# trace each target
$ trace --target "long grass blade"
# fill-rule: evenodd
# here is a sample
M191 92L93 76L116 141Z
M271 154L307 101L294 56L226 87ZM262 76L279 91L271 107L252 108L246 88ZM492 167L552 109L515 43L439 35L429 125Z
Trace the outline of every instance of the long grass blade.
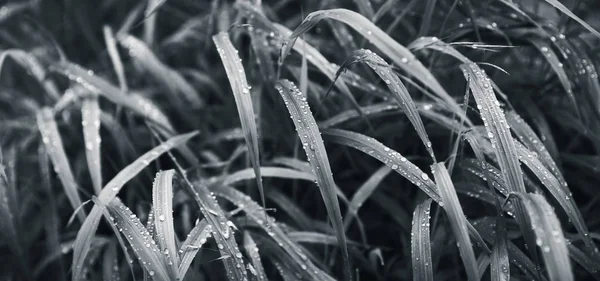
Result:
M544 0L548 3L569 17L577 22L590 32L595 35L595 36L600 37L600 32L599 32L587 23L577 16L561 3L557 0Z
M259 253L259 249L254 241L251 236L249 232L244 232L244 247L246 252L250 258L251 263L253 267L248 267L249 271L255 276L257 281L268 281L263 267Z
M428 199L416 206L413 215L411 237L411 250L413 274L413 281L433 281L433 275L432 266L433 266L431 254L430 227L430 213L431 199Z
M117 48L117 44L112 29L108 26L103 26L103 33L105 41L107 47L107 51L111 60L112 65L117 76L117 77L121 91L126 93L128 90L128 86L125 77L125 73L122 61Z
M46 69L32 54L21 50L15 49L3 50L5 51L0 52L0 75L1 75L3 66L6 59L10 57L22 67L28 70L31 75L38 80L46 92L51 98L55 100L59 100L61 96L57 87L52 80L47 78L47 74Z
M450 222L451 227L457 242L462 260L467 273L468 279L471 281L475 281L479 280L479 276L478 265L468 232L467 221L465 217L460 203L457 196L453 183L447 170L443 163L438 163L431 166L439 192L442 199L443 205Z
M154 218L154 223L156 230L156 234L159 250L164 254L164 258L168 260L169 270L172 276L178 276L179 258L176 246L176 237L174 227L173 214L173 189L172 185L174 170L169 170L167 171L160 171L155 178L152 191Z
M212 226L204 219L196 224L192 229L188 235L186 239L182 244L180 248L179 253L181 260L178 271L179 276L183 278L187 272L193 260L198 252L207 241L212 235Z
M55 120L52 112L50 108L44 106L37 114L37 123L42 139L42 141L45 145L55 171L59 177L66 195L73 209L77 211L82 204L78 191L78 186L76 182L65 152L63 143ZM86 220L86 214L82 211L77 213L78 218L80 219L82 223Z
M110 181L104 187L98 197L98 201L105 205L113 200L124 185L140 172L153 161L163 154L170 150L183 144L196 135L198 132L194 132L176 136L147 152L122 170ZM102 213L96 204L83 223L76 237L73 249L72 280L77 281L82 279L85 260L90 250L90 245L95 232L96 232Z
M101 166L100 145L101 141L100 130L101 121L100 119L101 111L99 107L98 98L95 93L92 93L84 98L82 102L81 115L82 113L82 123L85 146L86 156L88 168L91 176L94 189L96 195L99 195L102 187L102 175Z
M262 181L260 166L259 144L257 128L254 111L250 94L250 88L247 82L243 66L239 57L238 52L230 41L228 33L223 32L213 36L213 40L216 46L227 74L236 103L238 112L250 158L256 175L256 180L263 206L266 204L264 194L264 189Z
M293 83L288 80L278 80L276 87L285 103L296 128L309 162L314 173L324 201L330 221L333 225L335 231L341 248L344 261L346 279L350 280L352 275L346 240L339 203L336 194L336 189L324 144L318 127L304 95Z
M346 231L351 223L354 217L356 217L360 208L363 204L373 193L386 176L393 170L387 166L382 166L367 179L359 188L355 193L352 198L348 206L346 214L344 218L344 224Z

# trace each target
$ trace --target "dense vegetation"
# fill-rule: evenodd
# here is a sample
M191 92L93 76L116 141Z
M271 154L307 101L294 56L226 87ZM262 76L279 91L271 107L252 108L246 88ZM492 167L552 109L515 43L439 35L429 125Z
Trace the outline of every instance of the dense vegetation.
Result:
M600 65L599 3L577 0L420 0L192 1L182 0L114 1L33 0L2 3L0 14L0 280L411 280L599 280L600 256L596 243L600 236L600 176L600 82L596 70Z

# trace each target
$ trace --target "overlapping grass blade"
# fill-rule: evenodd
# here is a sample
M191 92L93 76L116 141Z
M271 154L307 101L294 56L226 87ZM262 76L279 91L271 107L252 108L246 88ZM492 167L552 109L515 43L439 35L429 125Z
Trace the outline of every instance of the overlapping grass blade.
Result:
M131 35L123 35L118 38L119 43L129 50L129 54L149 72L154 78L162 83L171 93L180 95L188 104L194 108L203 108L204 102L196 90L184 78L181 74L167 66L158 59L145 43ZM174 104L182 105L181 99L173 95L167 95L168 98L172 100Z
M534 194L511 193L510 199L515 203L522 204L530 217L531 227L536 232L536 245L541 248L548 276L551 281L570 281L574 280L573 273L570 263L568 250L566 241L559 221L550 205L542 195Z
M92 93L83 99L81 108L83 132L85 145L86 156L88 168L91 176L94 189L96 195L99 195L102 187L102 175L101 166L100 145L101 141L100 132L100 128L101 122L100 118L101 112L99 107L98 98L95 93Z
M38 80L46 92L52 99L56 100L60 99L59 91L57 87L52 80L47 78L46 68L30 53L26 52L22 50L14 49L10 49L8 50L3 50L0 54L0 75L1 75L3 66L6 59L10 57L22 67L26 69L28 73Z
M284 46L280 59L281 64L299 37L310 29L323 19L333 19L345 23L361 34L375 46L385 54L399 67L433 90L441 99L445 101L451 110L458 113L462 112L456 102L443 88L424 65L406 48L395 41L387 34L379 28L368 19L358 13L345 9L331 9L327 10L322 10L311 13L304 20L294 31L289 37L289 43ZM466 117L462 116L464 120L468 120Z
M382 166L367 179L358 189L354 194L348 206L346 214L344 218L344 225L346 230L348 229L354 217L357 217L359 209L368 198L372 195L375 190L383 180L392 170L389 166Z
M163 256L169 266L169 270L172 276L178 276L179 261L179 257L176 245L176 239L177 239L174 228L173 215L173 189L172 185L174 170L167 170L158 172L154 181L152 192L154 217L156 231L156 235L159 249L164 255Z
M505 223L505 218L500 214L497 221L495 242L492 250L490 266L490 276L492 281L510 281L510 264L508 250L507 231Z
M50 108L44 106L37 114L37 125L49 156L54 167L54 170L58 175L66 195L73 209L77 211L82 204L78 191L78 186L73 175L72 171L65 152L63 143L55 120L52 112ZM81 221L83 223L86 218L85 212L81 211L76 214Z
M432 171L443 203L444 209L450 221L450 224L458 245L460 254L467 273L468 279L472 281L479 280L479 276L477 260L474 253L468 231L468 223L465 217L449 174L443 163L437 163L432 166Z
M267 198L274 202L284 213L287 213L290 218L296 222L300 229L313 229L314 225L312 220L296 203L283 193L275 189L270 189L267 193Z
M336 233L344 261L346 279L350 280L352 275L346 240L339 203L336 194L336 189L324 144L320 132L304 95L293 83L288 80L278 80L276 87L285 103L295 126L312 169L320 189L327 211L330 220Z
M426 132L416 106L408 91L400 79L393 72L391 68L381 57L369 50L365 49L361 49L354 52L352 56L345 61L340 67L336 74L337 79L344 69L355 63L362 62L366 63L385 83L393 94L392 96L406 115L414 127L431 157L435 160L435 158L427 132Z
M222 32L212 37L226 71L235 100L239 116L247 147L248 147L250 159L256 176L256 180L263 206L266 204L264 194L264 190L261 176L258 133L252 101L250 94L250 88L247 82L243 66L239 57L238 52L230 41L228 33Z
M110 216L108 220L116 226L127 239L126 240L130 246L142 266L153 279L162 280L171 280L176 277L168 272L167 264L164 261L162 253L147 230L132 211L121 202L119 198L114 198L108 205L102 206L107 209ZM102 204L99 199L95 202Z
M105 41L107 47L107 51L111 60L112 65L117 76L117 77L121 91L126 93L128 90L127 82L126 82L124 69L122 61L117 48L117 44L112 29L108 26L103 26L103 33Z
M251 236L249 232L244 232L244 247L247 254L250 258L252 266L251 268L249 263L248 267L249 271L255 276L257 281L268 281L260 258L259 249L254 241Z
M186 142L197 134L196 132L175 136L141 156L122 170L108 183L105 186L98 197L99 202L106 205L113 200L124 185L153 161L166 152L181 145ZM102 214L98 206L94 207L84 222L77 234L73 248L72 280L77 281L82 279L83 265L90 249L90 245L95 232L98 226Z
M187 272L191 264L197 253L207 241L211 236L212 226L204 219L196 224L192 229L188 235L186 239L182 244L179 251L181 262L178 269L178 273L181 278L183 278Z
M414 211L413 215L411 237L411 254L412 258L413 280L416 281L433 281L433 276L430 237L430 208L432 199L426 199L425 201L417 205Z
M553 6L566 15L577 22L590 32L596 36L600 38L600 33L587 23L577 16L561 3L557 0L544 0L548 3Z

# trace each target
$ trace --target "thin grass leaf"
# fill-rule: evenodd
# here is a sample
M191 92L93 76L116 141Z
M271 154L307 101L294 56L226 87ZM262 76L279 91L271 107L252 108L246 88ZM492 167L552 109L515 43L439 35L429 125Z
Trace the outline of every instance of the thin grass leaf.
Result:
M433 152L429 138L421 119L416 106L409 92L399 78L393 72L391 68L381 57L369 50L365 49L361 49L354 52L352 56L345 61L340 67L336 74L336 80L345 68L354 63L363 62L367 64L385 83L393 94L391 94L406 115L417 132L423 143L430 155L435 160L435 156Z
M144 13L144 39L145 43L149 46L153 46L154 42L156 23L157 12L159 7L167 1L165 0L149 0Z
M431 166L439 192L442 199L443 205L450 222L451 227L457 242L462 261L467 273L468 279L471 281L475 281L479 280L479 274L477 261L468 232L468 222L465 217L449 174L443 163L438 163Z
M166 259L172 276L178 276L179 260L176 244L176 236L173 221L173 189L172 185L174 170L159 171L155 178L152 191L154 218L157 240L159 249L164 255L164 259Z
M347 280L351 280L352 275L346 240L339 203L336 194L336 189L324 144L320 132L304 95L291 81L283 79L277 82L276 87L285 103L295 126L312 169L316 177L317 183L320 189L327 211L330 220L336 233L342 252L342 256L344 260L345 271L345 276Z
M121 91L125 93L128 91L128 86L125 78L125 74L123 64L117 48L117 44L112 29L108 26L103 26L103 33L105 41L107 47L107 51L111 60L112 65L117 76L117 77Z
M491 281L510 281L510 265L507 241L507 231L505 223L505 218L500 214L498 218L497 224L495 229L496 233L495 242L492 250L490 266L490 275Z
M310 14L303 21L288 38L288 43L282 49L280 60L280 64L283 62L299 36L306 32L317 24L321 19L333 19L344 23L348 25L358 32L368 40L376 47L385 54L399 67L433 90L439 98L445 101L451 110L457 112L461 112L460 108L456 102L443 88L428 70L409 50L392 39L390 36L380 29L368 19L358 13L345 9L331 9L317 11ZM465 116L461 116L462 119L468 120Z
M267 279L260 257L259 253L259 249L254 241L251 236L249 232L244 232L244 247L248 256L250 257L251 263L252 265L249 264L248 267L249 271L255 276L257 281L267 281Z
M124 185L140 172L153 161L166 152L183 144L196 135L197 131L173 137L160 145L147 152L123 169L109 182L105 186L98 197L98 201L102 204L107 204L113 200ZM75 241L73 249L72 280L77 281L82 279L85 260L90 250L91 239L96 231L102 214L100 209L95 205L78 232Z
M125 236L128 243L142 266L153 279L162 280L171 280L176 277L170 274L161 252L156 243L149 234L147 230L132 211L121 202L119 198L115 198L109 204L104 206L108 211L111 217L109 219L110 223L115 224L121 233ZM97 203L102 204L98 199Z
M569 17L577 22L590 32L596 36L600 38L600 33L591 26L584 21L573 13L570 10L557 0L545 0L546 2L556 8L563 13Z
M200 108L204 106L204 102L194 88L184 79L182 75L160 61L149 48L145 43L131 35L124 35L118 37L119 43L124 47L129 50L129 54L149 72L155 79L159 81L173 94L177 94L181 96L183 100L189 103L188 106L192 106L194 108ZM167 98L171 99L174 104L183 105L181 99L173 95L167 95Z
M109 243L104 251L102 261L102 280L110 280L115 281L120 279L119 265L117 253L117 242L113 241Z
M354 2L357 6L361 14L367 18L373 18L375 13L372 6L370 2L370 0L354 0Z
M373 193L379 185L383 180L393 170L387 166L382 166L367 179L358 189L354 194L350 202L345 216L344 217L344 224L346 231L347 231L354 217L356 217L360 208L363 204Z
M413 280L416 281L433 281L433 277L430 238L430 208L432 199L428 199L416 206L413 215L411 237L411 254L412 258Z
M45 145L50 158L54 167L54 170L58 175L66 195L73 209L77 210L82 204L78 191L78 186L73 175L72 171L65 152L63 143L55 120L52 112L50 108L44 106L37 114L37 123L42 139L42 141ZM79 220L83 223L86 219L86 213L83 211L77 213Z
M22 67L27 70L29 74L33 76L42 86L46 92L51 98L55 100L59 100L61 96L57 87L52 80L47 78L46 68L37 60L37 58L30 53L21 50L13 49L3 50L0 54L0 74L1 76L3 66L6 59L10 57Z
M193 260L198 252L211 236L212 226L204 219L196 224L192 229L188 235L186 239L182 244L180 248L179 253L181 260L178 271L178 275L182 278L185 276Z
M566 241L564 237L560 223L552 208L542 195L534 194L511 193L510 199L515 203L522 204L530 217L531 227L536 232L536 245L540 247L547 271L548 276L551 281L570 281L574 280L573 273L570 263L568 250Z
M284 194L276 189L271 189L266 194L267 198L273 202L278 206L278 210L282 210L284 213L288 214L289 218L296 222L300 229L313 229L314 225L313 221L297 204Z
M83 132L85 145L86 156L88 168L91 176L94 189L96 195L99 195L102 187L102 174L101 167L100 144L101 143L100 130L101 121L100 118L101 112L99 106L97 94L93 93L83 99L81 108Z

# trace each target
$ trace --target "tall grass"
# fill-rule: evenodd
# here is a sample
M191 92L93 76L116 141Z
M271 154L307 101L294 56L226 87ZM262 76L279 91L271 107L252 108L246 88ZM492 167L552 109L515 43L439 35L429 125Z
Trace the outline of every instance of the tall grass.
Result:
M356 0L352 1L248 0L206 1L28 1L0 3L0 280L320 280L510 280L563 281L600 279L599 233L600 105L598 5L592 1L559 0Z

